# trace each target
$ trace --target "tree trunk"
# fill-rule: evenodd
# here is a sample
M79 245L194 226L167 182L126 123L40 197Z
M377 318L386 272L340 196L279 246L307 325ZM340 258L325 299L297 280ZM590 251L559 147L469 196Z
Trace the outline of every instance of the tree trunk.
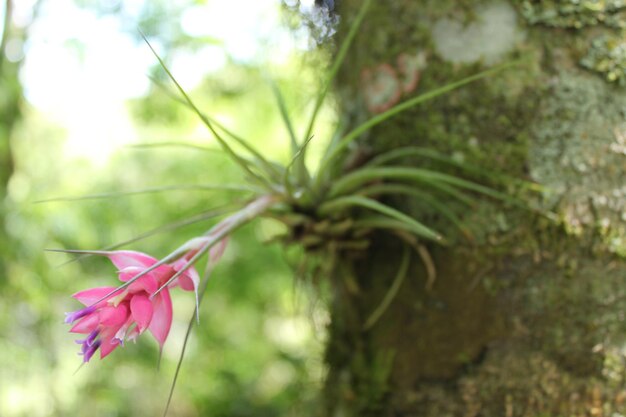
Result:
M541 191L521 197L536 210L517 209L476 196L476 204L469 212L452 199L445 203L460 215L464 228L456 228L437 212L410 198L393 198L394 205L447 236L450 245L425 245L436 271L434 282L420 256L413 256L406 279L380 319L367 331L362 326L390 289L400 264L402 244L392 237L380 234L366 254L353 260L343 259L333 277L330 336L326 359L329 369L324 416L614 416L626 410L626 365L623 311L626 245L626 95L626 58L618 52L626 43L617 30L626 23L626 7L615 2L571 1L401 1L373 2L340 74L338 88L342 112L356 123L402 100L462 78L496 64L522 58L522 64L423 104L384 123L365 136L358 152L368 155L407 145L431 147L466 162L542 185ZM358 0L338 1L341 39L362 2ZM424 160L407 158L403 164L424 167ZM472 177L476 181L496 186L486 178ZM516 192L511 183L506 192Z

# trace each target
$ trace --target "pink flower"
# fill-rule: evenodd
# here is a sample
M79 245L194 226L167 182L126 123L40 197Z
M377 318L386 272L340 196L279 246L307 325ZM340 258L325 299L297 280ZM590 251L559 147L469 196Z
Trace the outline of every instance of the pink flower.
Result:
M83 339L76 342L82 345L81 352L87 363L99 348L101 360L127 339L133 340L147 329L155 337L161 349L169 333L172 321L172 305L168 287L155 294L157 290L189 262L185 258L181 258L173 263L161 265L133 282L123 290L110 294L116 287L101 287L84 290L72 296L84 304L85 308L67 314L65 323L75 323L70 332L88 335ZM131 251L102 252L107 256L118 269L119 279L126 283L159 261L143 253ZM180 277L170 284L169 288L179 286L186 291L197 291L199 276L193 267L189 267Z

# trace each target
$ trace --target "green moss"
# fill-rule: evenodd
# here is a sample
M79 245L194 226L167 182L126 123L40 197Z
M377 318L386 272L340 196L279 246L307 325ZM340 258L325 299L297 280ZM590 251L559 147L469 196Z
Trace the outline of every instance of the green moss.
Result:
M518 0L521 12L525 19L531 24L538 24L551 27L580 29L586 27L602 25L603 26L618 28L626 28L626 2L622 0Z
M597 37L592 43L587 55L579 62L583 67L587 68L603 75L607 81L616 83L622 86L626 86L626 36L607 36Z

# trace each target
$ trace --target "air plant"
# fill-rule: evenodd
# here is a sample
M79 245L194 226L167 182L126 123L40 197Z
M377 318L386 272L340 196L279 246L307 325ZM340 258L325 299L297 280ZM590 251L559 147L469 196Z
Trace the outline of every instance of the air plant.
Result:
M136 337L146 329L151 330L161 346L168 335L171 322L171 303L168 291L176 286L196 293L196 316L211 267L217 262L229 236L243 225L263 216L271 217L284 223L289 231L286 241L300 245L306 250L329 255L327 259L337 259L338 252L364 250L369 245L373 230L384 230L394 234L415 248L428 268L432 263L420 242L445 243L445 237L428 225L381 201L379 197L386 195L408 195L420 199L455 224L461 224L440 198L444 195L471 204L468 192L510 202L515 200L494 189L448 173L398 164L403 157L416 156L473 172L472 168L434 150L418 147L403 147L376 156L360 166L342 170L349 148L367 131L406 110L475 81L492 75L511 65L506 64L451 83L409 99L373 117L330 142L313 173L305 164L306 148L314 136L317 117L333 81L370 6L372 0L365 0L353 22L316 97L312 113L301 135L297 132L279 88L272 85L280 113L290 138L292 159L285 165L269 160L246 140L230 131L199 109L144 36L146 42L174 86L180 101L196 114L214 136L222 149L247 177L248 184L234 187L252 193L250 197L236 212L214 226L203 235L186 242L159 261L139 252L105 250L101 251L60 250L65 252L108 256L118 268L122 284L116 287L107 287L79 292L73 296L85 304L85 308L68 315L68 322L76 322L71 331L89 335L81 342L84 361L88 361L99 347L102 358L128 338ZM406 249L397 276L383 302L363 324L364 329L371 328L391 301L407 269L409 253ZM207 253L208 259L204 282L200 283L194 265ZM232 148L235 143L244 150L240 152ZM153 325L158 310L161 319ZM179 362L172 390L180 367ZM189 330L195 320L191 318Z

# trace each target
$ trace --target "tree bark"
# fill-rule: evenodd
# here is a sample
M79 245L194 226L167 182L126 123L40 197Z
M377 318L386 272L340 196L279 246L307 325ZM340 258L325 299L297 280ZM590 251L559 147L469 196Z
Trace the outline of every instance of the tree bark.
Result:
M363 256L342 260L334 273L329 342L326 356L329 372L326 384L324 416L611 416L626 410L626 357L622 347L625 335L623 310L626 244L626 91L619 84L626 76L611 66L618 59L606 47L609 38L626 45L618 33L625 6L599 10L581 2L557 1L407 1L373 2L338 79L338 93L343 114L356 123L402 100L475 73L492 65L521 58L525 63L414 108L373 129L360 143L358 152L371 155L406 145L427 146L488 170L539 183L542 191L521 196L533 210L518 209L475 196L476 204L468 211L452 199L445 203L462 218L464 232L415 199L392 198L394 205L447 236L450 245L426 244L437 272L433 282L419 256L412 256L408 274L390 305L373 327L365 331L362 326L388 292L401 261L402 244L395 238L380 233ZM360 5L360 0L338 1L340 19L339 43ZM425 161L408 157L402 164L423 167ZM496 187L488 178L471 178ZM511 183L506 192L517 192Z

